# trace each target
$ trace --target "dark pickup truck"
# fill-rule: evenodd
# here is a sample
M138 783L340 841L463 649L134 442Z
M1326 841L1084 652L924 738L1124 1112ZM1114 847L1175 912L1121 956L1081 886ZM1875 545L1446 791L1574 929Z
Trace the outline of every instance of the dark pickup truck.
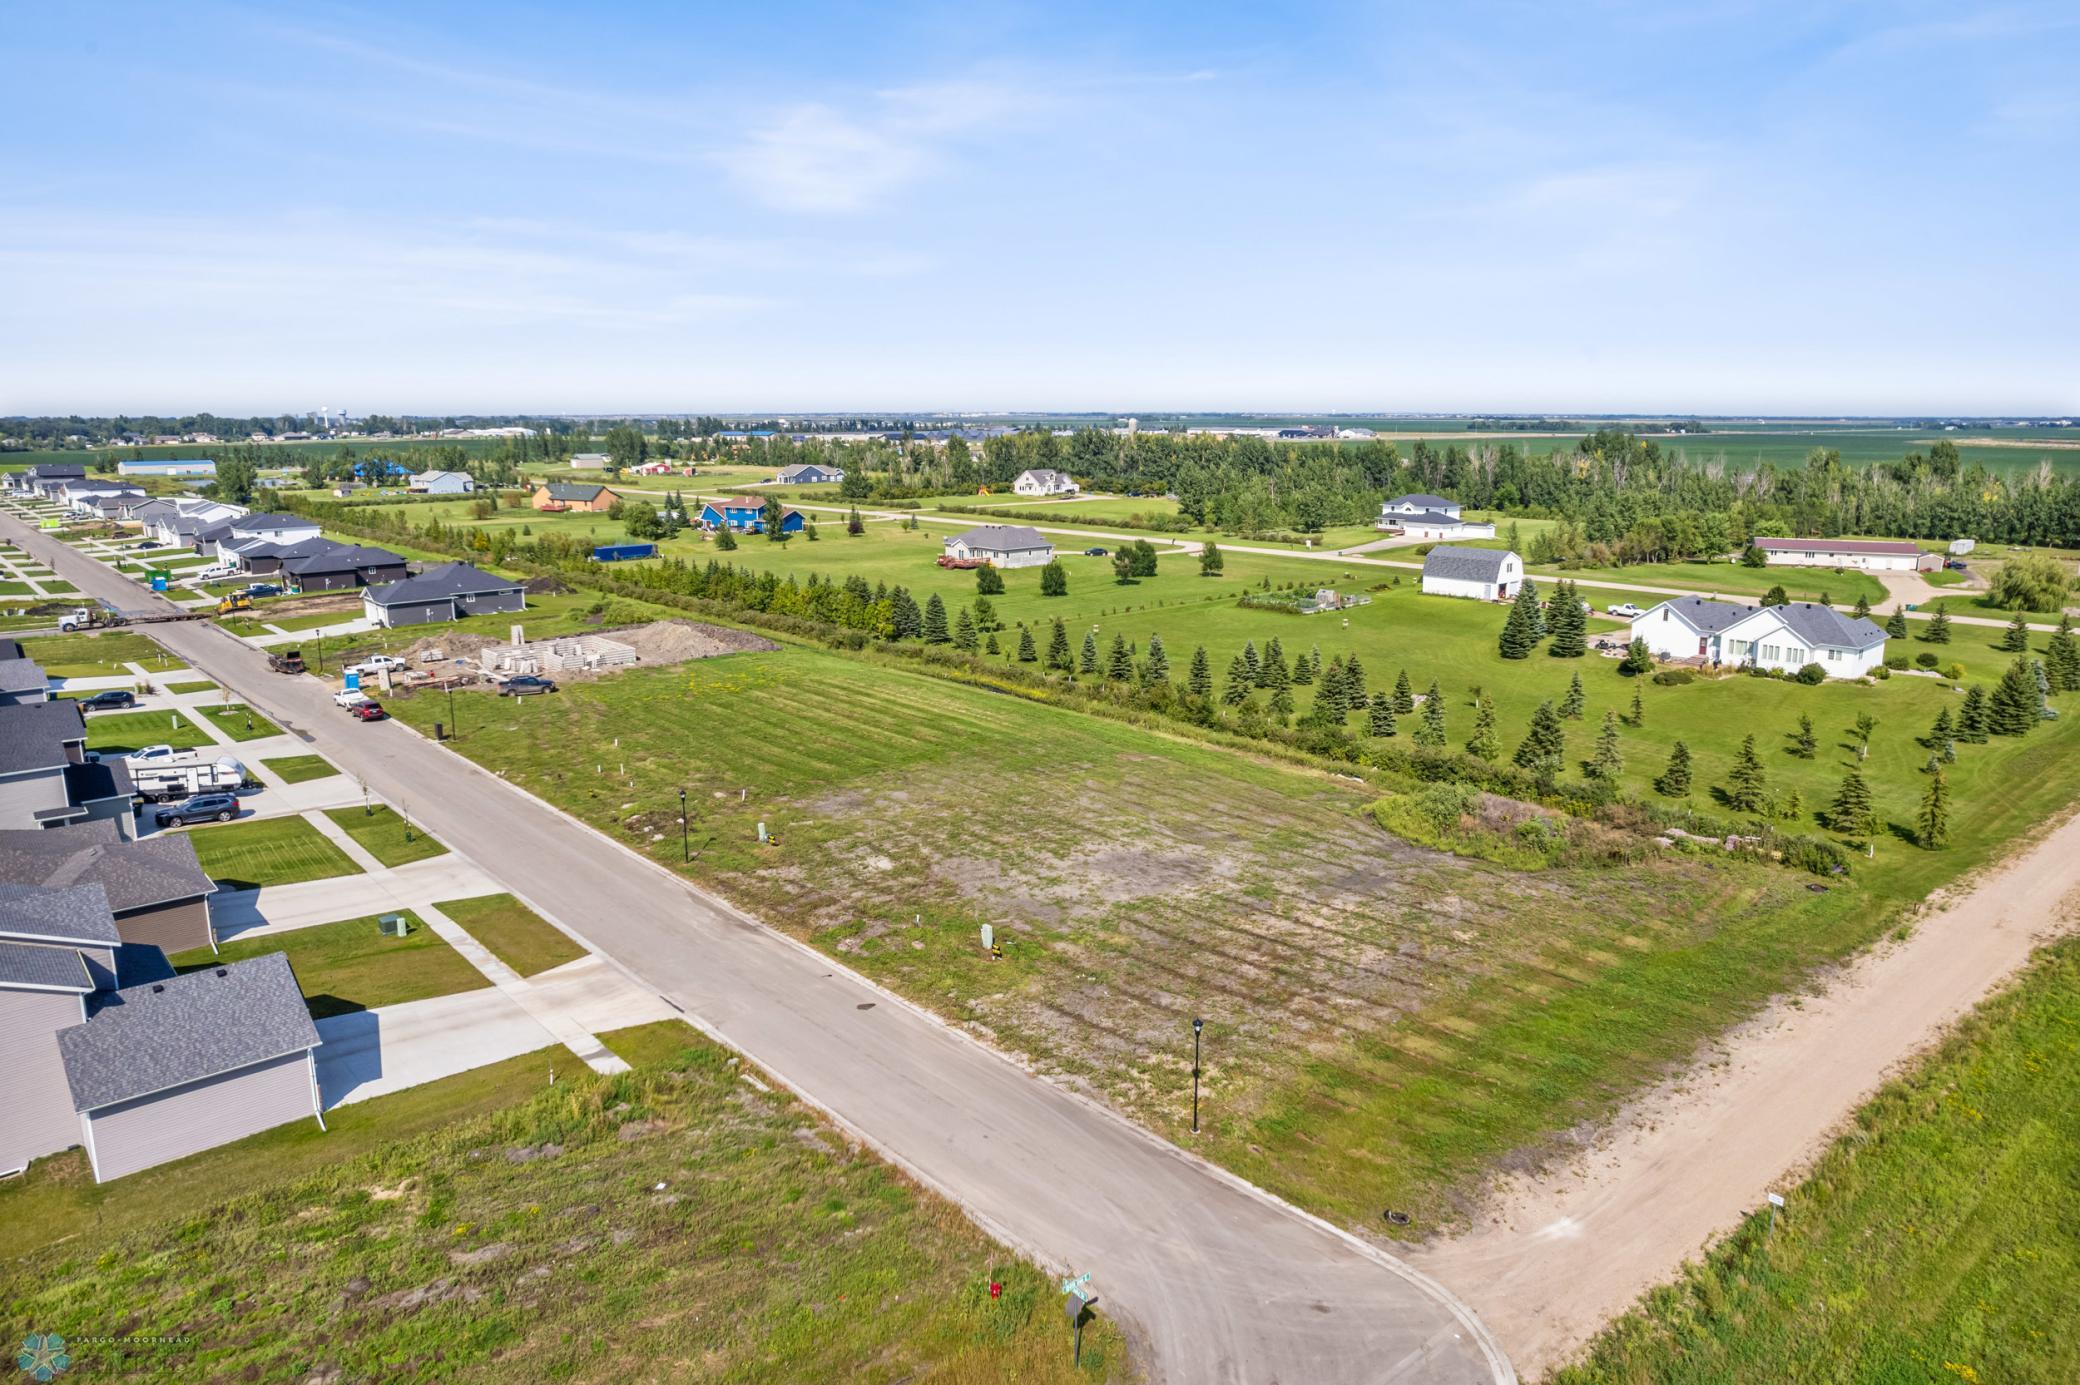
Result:
M306 666L299 650L290 650L276 654L269 654L268 659L269 667L275 672L287 674L300 674L306 672Z

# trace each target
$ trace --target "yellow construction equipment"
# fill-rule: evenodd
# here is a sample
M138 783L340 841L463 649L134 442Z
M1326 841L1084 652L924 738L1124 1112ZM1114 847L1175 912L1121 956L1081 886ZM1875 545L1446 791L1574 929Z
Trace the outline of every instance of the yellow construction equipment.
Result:
M244 592L236 592L220 600L216 608L216 614L223 615L252 609L253 601L250 595Z

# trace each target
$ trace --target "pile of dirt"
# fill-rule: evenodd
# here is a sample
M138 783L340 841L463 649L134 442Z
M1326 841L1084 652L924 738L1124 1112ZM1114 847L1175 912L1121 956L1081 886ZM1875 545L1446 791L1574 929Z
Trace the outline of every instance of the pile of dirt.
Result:
M263 610L255 610L267 621L303 616L339 612L358 611L363 603L357 590L285 598L268 603Z
M563 594L572 590L568 584L553 576L538 576L527 580L522 584L525 594L533 596Z
M676 619L636 627L602 630L594 632L634 647L642 664L670 664L734 653L774 651L780 647L772 641L746 631Z

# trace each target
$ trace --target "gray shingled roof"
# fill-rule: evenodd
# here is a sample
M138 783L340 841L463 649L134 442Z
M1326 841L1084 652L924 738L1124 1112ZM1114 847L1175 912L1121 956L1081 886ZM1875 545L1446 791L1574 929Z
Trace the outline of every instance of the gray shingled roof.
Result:
M348 545L332 545L327 551L284 558L282 565L285 571L296 574L357 571L365 567L380 567L401 565L406 561L402 556L380 548Z
M229 521L230 527L236 532L251 533L266 529L316 527L314 521L293 515L281 513L261 513L244 515Z
M1668 600L1655 609L1665 607L1701 634L1719 633L1736 622L1753 614L1759 608L1710 600L1700 596L1687 596Z
M114 820L102 819L55 828L0 830L0 882L55 887L97 882L106 892L110 909L119 914L146 907L208 895L216 888L201 868L192 843L186 834L163 834L137 841L121 841Z
M321 1041L285 954L272 953L244 962L207 967L164 981L110 992L86 1023L61 1030L56 1035L76 1111L89 1111L316 1047Z
M121 760L107 759L101 761L66 765L65 773L68 798L76 805L133 795L135 788L127 763Z
M494 576L465 563L448 563L429 569L417 576L366 590L365 595L381 606L402 605L441 600L468 593L500 593L520 590L521 583L515 580Z
M796 463L783 468L777 473L780 478L784 480L793 478L807 471L814 471L820 474L826 474L832 469L821 464L813 463Z
M41 666L31 659L18 658L0 658L0 692L17 693L47 688L50 681Z
M563 483L550 482L544 484L551 500L589 502L595 499L607 488L603 485L594 483Z
M1423 576L1447 579L1495 582L1499 579L1504 559L1512 555L1508 550L1475 548L1438 545L1425 556Z
M1434 510L1426 510L1412 513L1395 512L1386 518L1404 525L1457 525L1478 523L1478 521L1468 521L1459 516Z
M51 888L13 883L0 883L0 937L111 946L118 946L123 941L113 919L105 888L97 882Z
M1773 608L1791 630L1810 646L1842 648L1856 650L1867 649L1883 642L1887 637L1883 629L1870 620L1842 614L1817 603L1798 602Z
M9 660L17 660L26 657L21 642L15 639L0 639L0 659Z
M977 550L988 552L1011 552L1051 546L1050 541L1036 529L1026 526L985 525L968 531L947 542L961 542L972 551Z
M64 700L0 706L0 775L39 769L53 769L69 763L64 744L85 739L83 716L75 699Z
M13 942L0 942L0 986L12 985L67 989L83 993L92 992L93 984L85 960L76 948Z
M1385 503L1390 507L1399 507L1403 505L1412 504L1424 510L1440 510L1448 507L1459 508L1459 502L1433 495L1416 493L1396 497Z

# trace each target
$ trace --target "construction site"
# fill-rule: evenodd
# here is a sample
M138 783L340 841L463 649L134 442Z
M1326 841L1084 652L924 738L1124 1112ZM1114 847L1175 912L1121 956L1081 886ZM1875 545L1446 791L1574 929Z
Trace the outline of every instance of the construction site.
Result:
M604 677L639 665L657 667L745 652L769 651L779 648L772 641L745 631L686 620L667 620L636 626L528 640L523 623L515 623L504 641L474 632L449 630L414 643L401 653L409 668L391 675L397 688L493 688L515 677L541 677L564 681Z

